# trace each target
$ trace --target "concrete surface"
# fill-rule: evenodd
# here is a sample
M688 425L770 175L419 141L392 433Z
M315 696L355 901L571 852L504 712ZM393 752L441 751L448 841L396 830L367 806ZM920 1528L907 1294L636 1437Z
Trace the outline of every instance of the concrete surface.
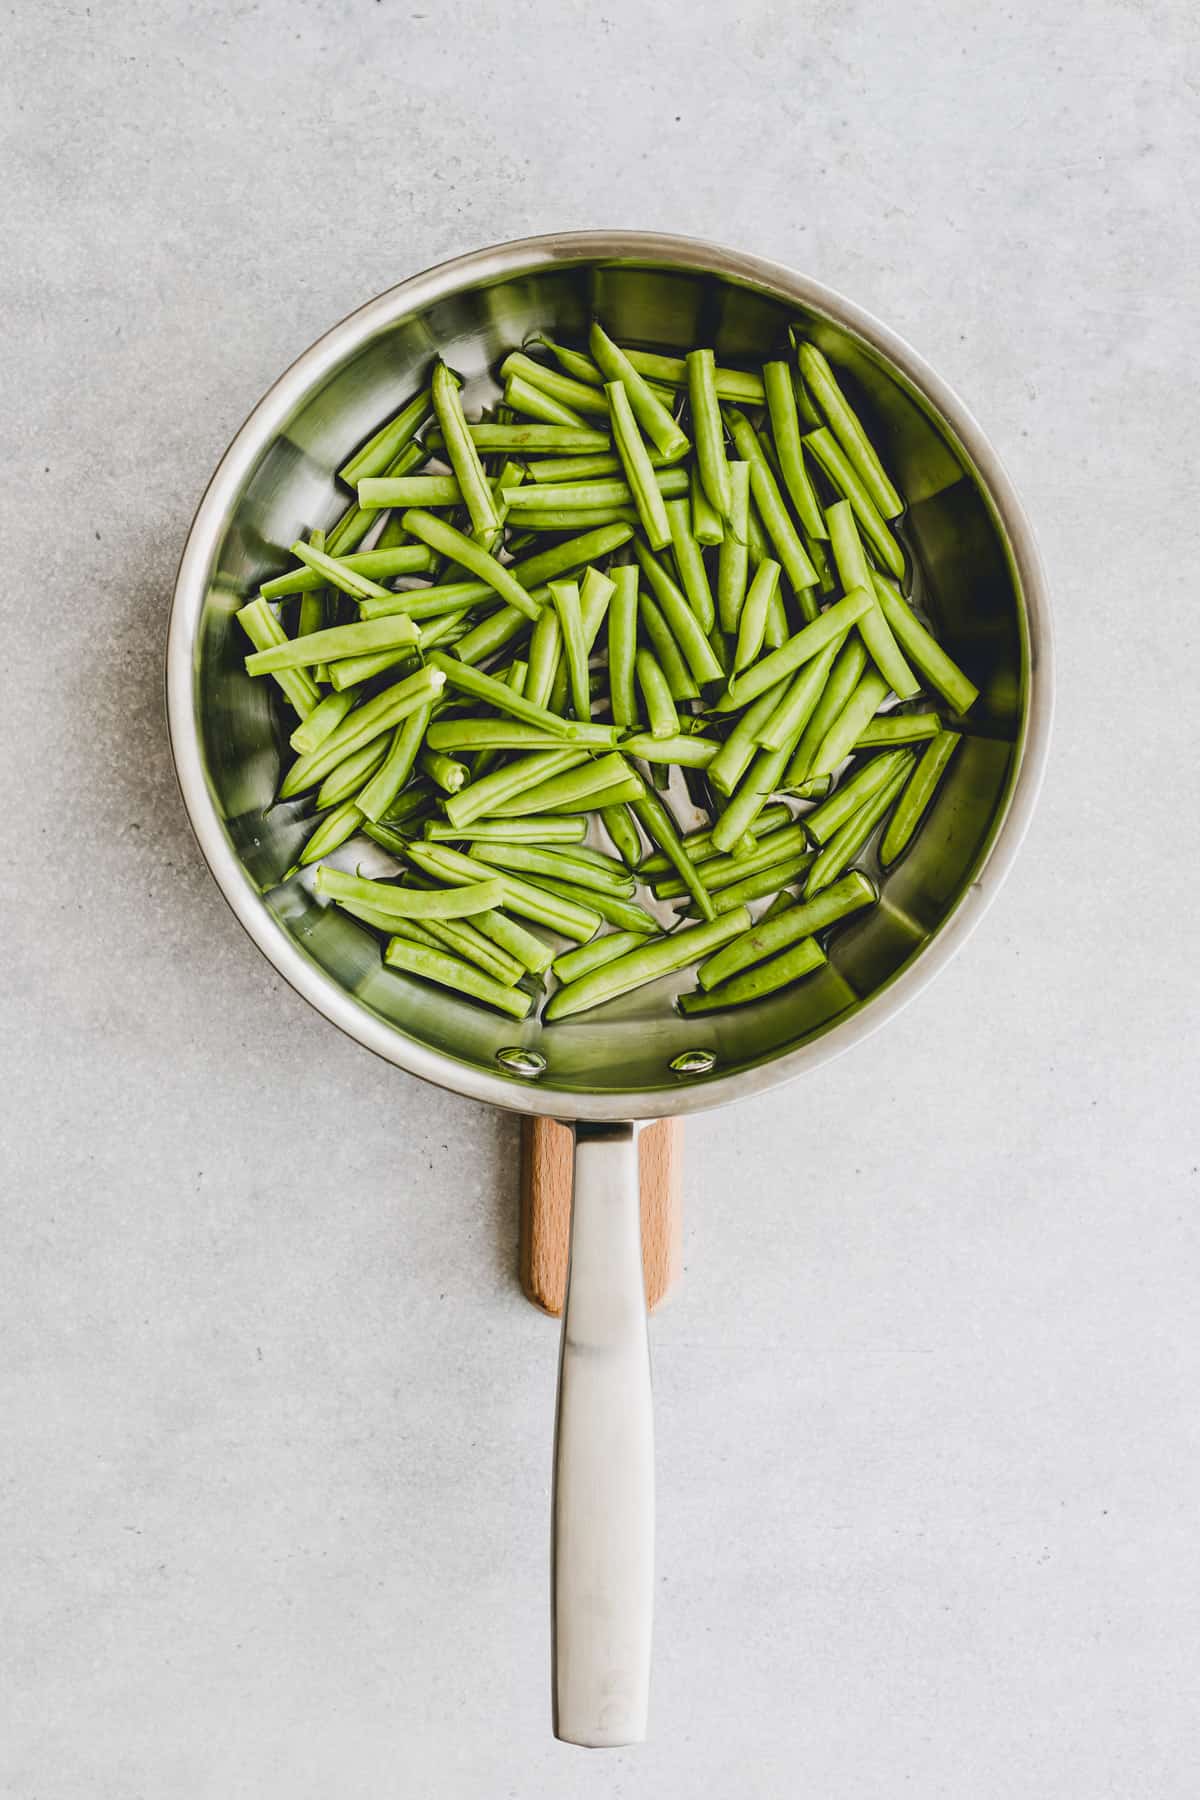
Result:
M47 1L8 9L3 73L3 212L4 898L0 1790L7 1800L591 1799L1188 1800L1197 1790L1197 1324L1195 562L1197 22L1184 2L817 4L224 3ZM278 983L221 903L185 828L164 745L159 672L168 589L193 502L235 426L273 376L335 318L411 270L506 235L605 222L709 234L807 269L892 322L958 386L994 437L1035 517L1053 581L1062 674L1056 746L1043 806L1017 871L966 955L887 1034L788 1093L690 1126L686 1288L654 1329L662 1502L653 1742L596 1757L553 1744L547 1726L546 1509L555 1334L514 1288L514 1123L408 1081L343 1041Z

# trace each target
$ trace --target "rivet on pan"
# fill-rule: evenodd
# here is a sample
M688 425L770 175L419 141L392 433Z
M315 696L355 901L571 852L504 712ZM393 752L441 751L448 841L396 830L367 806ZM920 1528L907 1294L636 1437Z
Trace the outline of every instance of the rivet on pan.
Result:
M545 1058L535 1051L516 1046L501 1049L496 1052L495 1060L508 1071L528 1079L536 1079L545 1071L547 1064Z
M672 1071L680 1074L695 1075L709 1073L713 1068L716 1061L715 1053L705 1049L693 1049L682 1053L673 1059L668 1066Z

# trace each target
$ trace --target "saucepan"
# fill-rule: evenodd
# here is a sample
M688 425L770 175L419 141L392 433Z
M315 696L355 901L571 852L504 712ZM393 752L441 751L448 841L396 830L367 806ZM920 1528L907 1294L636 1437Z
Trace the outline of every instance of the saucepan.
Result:
M202 851L237 918L284 978L342 1031L407 1072L497 1107L574 1122L576 1150L570 1277L562 1334L552 1526L553 1717L558 1737L588 1746L631 1743L644 1737L649 1686L653 1545L653 1465L649 1359L639 1234L636 1145L639 1122L721 1105L799 1078L893 1018L963 944L1009 868L1030 816L1046 756L1051 707L1051 647L1043 578L1028 522L993 450L961 402L903 341L851 303L799 273L706 242L640 233L596 232L529 239L479 251L409 279L362 307L301 355L256 407L221 461L199 506L180 565L170 622L167 679L170 736L183 797ZM797 986L730 1012L682 1018L672 1002L687 977L662 981L573 1021L516 1025L382 965L376 940L341 910L321 904L304 878L285 879L304 833L294 806L274 806L286 736L265 684L246 677L236 609L287 561L289 544L342 509L333 474L351 450L418 387L440 353L481 401L496 360L538 329L580 343L594 313L619 337L671 352L710 343L724 363L762 359L797 321L848 382L909 504L902 533L941 639L983 690L964 740L912 851L880 878L881 903L835 934L827 968Z

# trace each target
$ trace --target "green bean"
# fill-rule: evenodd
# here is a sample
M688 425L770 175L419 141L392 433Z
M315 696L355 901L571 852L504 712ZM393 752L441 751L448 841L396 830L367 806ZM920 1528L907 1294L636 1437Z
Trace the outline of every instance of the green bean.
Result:
M556 673L560 662L562 647L562 636L557 610L552 603L544 608L533 628L528 651L528 673L525 686L525 698L542 707L550 701Z
M498 598L489 583L478 581L465 581L390 592L384 597L372 597L359 602L359 617L365 620L402 613L416 620L440 616L477 605L482 602L495 603Z
M720 741L685 733L658 738L651 734L637 734L623 740L620 747L623 753L652 763L706 770L722 746Z
M796 744L810 719L828 682L843 640L835 640L798 672L757 734L757 743L767 750L778 750L786 743Z
M260 596L238 609L237 617L250 641L259 651L286 644L286 634L268 605ZM274 676L277 684L303 722L317 709L320 698L319 689L310 675L302 669L283 669Z
M571 454L560 457L543 457L529 465L529 474L535 483L548 486L588 481L604 478L623 478L623 470L620 458L614 451L591 455Z
M609 338L598 322L593 322L589 336L589 347L595 361L605 378L615 432L617 420L612 405L611 386L619 384L627 397L630 409L637 423L662 455L674 459L682 457L689 448L689 441L670 411L655 395L647 382L624 351Z
M824 595L832 594L837 591L838 581L827 551L827 542L812 537L802 529L802 536L806 551L817 573L819 592Z
M904 574L904 557L901 548L830 431L823 427L804 436L802 440L803 445L821 466L833 485L849 502L862 529L888 570L898 578Z
M789 858L745 876L717 893L715 904L718 914L768 896L772 896L804 874L815 860L813 851L794 852Z
M557 750L536 753L519 758L479 780L446 802L446 815L454 826L461 828L479 816L497 816L495 809L531 789L536 789L547 780L589 762L587 750L564 746Z
M605 891L599 892L553 877L539 877L539 883L560 899L576 904L592 906L602 920L620 930L639 931L644 935L652 935L659 929L657 920L637 903Z
M360 575L375 581L390 577L428 572L432 565L431 555L427 547L419 544L407 544L401 546L361 552L336 559L350 575ZM262 584L260 595L269 600L295 594L321 590L326 584L325 578L317 569L302 565Z
M420 506L424 507L457 506L464 502L464 494L455 475L418 474L395 478L365 478L358 486L358 502L363 511L377 511L395 507Z
M366 819L375 825L380 822L396 799L412 771L433 710L428 705L412 713L397 726L384 761L358 796L358 804Z
M507 378L504 390L504 403L515 411L543 423L564 427L587 429L587 421L582 413L564 404L541 389L519 376L512 375Z
M438 669L425 668L355 709L312 751L298 758L286 774L279 790L279 799L286 799L319 784L339 762L385 731L389 731L409 714L438 697L444 685L445 675Z
M611 806L629 804L641 798L647 792L644 781L631 768L626 776L574 801L562 803L551 809L555 814L570 815L582 813L601 812Z
M601 628L605 620L616 585L609 576L592 567L588 567L584 572L580 586L580 608L586 654L590 657Z
M621 460L626 482L635 505L644 531L652 547L661 550L672 540L662 492L658 483L669 476L678 478L683 493L687 492L688 478L685 470L667 470L657 479L627 391L622 381L610 381L604 388L609 400L614 440Z
M516 693L504 683L474 668L460 663L438 650L429 657L429 666L440 671L451 686L527 723L539 726L560 739L576 739L575 724Z
M336 692L359 687L365 682L389 670L398 671L403 667L410 667L417 661L417 652L414 646L371 652L340 659L326 665L329 680Z
M325 547L326 553L344 560L367 535L378 520L378 514L364 513L355 499L328 533ZM377 472L390 477L397 477L410 472L426 460L423 446L414 440L403 446L391 462ZM377 548L383 543L394 544L397 540L390 530L395 521L387 520Z
M608 962L584 976L562 986L549 1000L543 1016L547 1023L575 1015L680 970L745 930L751 921L744 908L724 917L665 935Z
M432 409L431 389L425 388L396 415L377 431L338 472L339 479L353 488L365 476L373 476L383 471L411 442Z
M669 810L657 796L647 792L642 799L631 804L634 815L650 839L668 858L705 919L712 920L715 910L703 878L699 874Z
M587 818L492 819L483 817L464 828L457 827L448 821L430 820L425 824L423 834L428 841L462 841L469 835L472 840L509 843L568 844L577 847L587 834Z
M623 525L631 531L639 522L634 506L552 507L548 505L510 509L509 522L515 531L533 533L575 532L594 524ZM552 485L541 489L529 489L530 493L539 492L543 495L552 495L556 490Z
M511 452L535 455L556 453L572 467L582 458L611 453L611 439L606 431L533 422L529 424L469 423L468 430L475 448L485 454ZM445 447L439 433L429 432L424 440L428 450L440 450Z
M581 800L628 775L628 765L620 754L615 752L598 759L587 759L583 764L555 773L549 773L539 782L488 809L490 816L501 817L523 816L538 812L556 810L562 805Z
M585 639L580 603L579 585L572 579L558 579L549 584L553 603L558 616L570 687L572 705L577 719L585 721L590 720L590 695L588 673L588 650Z
M581 943L590 939L599 927L600 917L594 908L561 898L506 871L501 877L505 908ZM415 865L430 874L457 885L493 878L493 867L441 844L422 843L409 844L408 856Z
M716 617L713 597L701 547L692 533L690 502L685 498L675 498L664 503L676 568L686 597L702 629L707 633L712 631Z
M628 952L645 944L645 934L640 931L615 931L607 936L599 936L587 944L562 954L554 959L553 970L560 982L566 983L579 979Z
M439 552L451 556L471 573L490 584L507 604L535 619L540 608L513 573L486 550L446 521L423 509L409 509L403 515L404 528Z
M409 784L397 798L384 814L382 824L393 825L409 821L414 818L419 819L432 810L435 798L432 785L421 778Z
M329 592L324 584L317 584L312 590L302 593L297 615L297 636L305 636L324 628L327 622L326 615ZM322 552L325 548L325 532L317 527L309 533L309 542L313 548ZM312 666L312 677L320 685L329 681L328 668L323 662ZM315 575L316 571L306 571ZM336 613L336 600L333 607Z
M795 794L798 799L817 802L826 798L833 785L831 776L827 775L801 782L797 785L788 787L788 791Z
M735 854L742 855L753 853L758 837L790 823L791 815L787 806L778 803L764 808L756 820L753 828L737 845ZM711 827L688 835L682 840L694 862L698 863L710 860L720 854L711 844ZM669 874L673 866L664 854L654 853L642 859L637 872L645 879Z
M760 749L713 828L712 841L715 847L724 854L731 854L744 833L752 828L772 792L778 791L793 748L792 739L776 750ZM708 771L709 781L713 779L714 762Z
M810 778L833 773L853 749L859 733L874 715L889 691L886 679L873 668L864 673L839 715L833 722L817 749L807 772Z
M337 908L358 921L392 935L401 934L414 942L424 944L431 948L440 948L440 940L436 938L426 925L419 924L413 920L403 920L388 914L373 906L352 900L339 900L334 903Z
M617 479L545 483L513 489L507 495L512 509L523 515L605 511L639 505L638 488L629 478L628 466L624 465L625 478ZM659 500L687 493L687 474L685 470L669 468L658 471L648 468L648 488L658 495Z
M555 358L564 374L593 387L599 388L603 386L604 377L592 358L583 352L560 344L543 333L538 333L526 342L536 342L549 351Z
M693 536L700 545L709 546L723 544L726 535L723 520L712 504L705 492L697 464L693 462L689 474L690 528Z
M853 815L865 801L885 785L899 766L910 766L912 760L906 751L899 749L869 760L847 780L841 783L829 797L805 816L805 823L811 835L819 845L824 845Z
M681 590L647 547L635 539L634 549L639 566L649 582L662 613L695 681L701 684L722 679L722 671L701 625Z
M732 436L739 455L750 464L751 493L777 557L788 577L806 619L814 619L818 610L812 590L817 581L817 574L781 496L778 484L753 426L738 409L731 408L728 414Z
M707 776L709 783L717 792L727 796L732 795L756 755L758 735L772 717L777 707L790 691L786 677L754 699L737 722L720 750L708 767Z
M610 604L608 630L608 672L613 720L619 727L632 727L638 719L634 681L637 638L638 600L638 572L635 566L626 564L613 569L614 592Z
M769 542L751 490L746 519L746 538L749 568L753 570L772 554L772 547Z
M721 543L718 560L718 611L722 630L731 634L737 631L745 599L749 564L749 552L747 543L750 490L750 466L743 459L728 463L731 491L730 531L726 533Z
M833 552L840 576L846 591L863 586L873 595L873 607L858 621L858 629L877 668L901 699L912 699L920 690L920 684L901 652L876 595L871 572L859 538L852 509L846 500L831 505L827 513Z
M737 675L757 659L762 647L769 605L777 593L781 570L778 563L768 559L761 564L755 574L741 610L734 661L734 673L729 682L730 690L734 689Z
M781 474L803 530L817 540L825 538L828 534L817 495L804 464L797 404L790 365L784 361L772 361L764 365L763 376L772 433Z
M290 547L291 553L311 569L326 583L358 600L370 597L387 597L391 591L353 567L348 562L297 539Z
M932 687L936 689L957 713L967 713L978 697L979 690L928 631L892 584L882 577L875 577L875 591L885 616L904 650Z
M828 731L843 709L866 667L866 650L857 634L853 634L845 640L839 651L820 698L802 734L786 776L785 786L789 789L798 789L808 781L811 764Z
M855 749L884 748L923 741L937 736L941 728L941 721L935 712L904 713L899 711L877 715L870 721L856 740Z
M578 414L608 415L608 403L603 393L589 384L580 382L538 362L518 350L508 354L500 364L500 374L507 382L515 378L526 383Z
M880 864L886 869L903 852L924 815L949 762L961 740L960 734L944 730L927 747L913 769L884 835L880 849Z
M730 684L713 704L712 711L725 712L740 708L820 653L828 644L843 636L871 605L870 595L861 590L854 590L802 628L782 647L763 658Z
M509 719L464 717L433 722L427 738L431 748L452 753L482 750L550 750L563 748L562 739L538 727ZM615 748L620 735L619 727L601 722L583 724L574 741L578 748Z
M879 822L891 808L907 781L913 760L912 753L906 752L904 763L895 769L887 782L859 808L857 812L839 829L822 849L808 876L805 887L805 898L809 899L836 880L863 849Z
M457 794L466 784L469 778L469 770L465 765L441 753L423 748L418 755L418 763L423 772L444 792L451 795Z
M613 865L613 872L571 857L569 853L534 845L473 838L467 853L480 861L508 871L537 878L548 877L568 882L579 888L627 899L634 896L635 883Z
M549 968L554 954L553 949L534 933L529 931L501 910L477 916L473 921L474 928L499 949L518 960L529 973L540 976Z
M318 811L324 811L358 795L382 762L387 752L389 735L385 733L346 759L333 769L321 785L315 798L315 806Z
M697 991L679 996L678 1004L681 1012L688 1016L701 1014L728 1006L745 1004L777 991L825 964L827 959L824 950L810 936L779 955L752 968L707 992Z
M818 403L843 451L883 519L894 518L903 511L903 501L884 470L876 452L852 407L846 399L828 362L820 350L809 342L798 345L798 362L804 382Z
M348 798L327 812L307 841L293 870L288 872L293 875L298 868L306 867L330 854L359 830L363 823L363 817L353 798Z
M795 822L766 834L758 839L751 855L716 856L703 862L703 878L706 889L712 894L774 866L807 849L807 834L804 822ZM687 891L686 884L677 878L669 878L654 884L655 897L664 900L681 897Z
M392 938L384 953L385 964L465 994L517 1019L525 1019L533 1005L533 997L525 991L502 986L462 959L412 942L398 936Z
M650 595L641 590L638 599L639 617L667 682L672 698L677 701L698 698L699 690L692 678L682 652L662 611Z
M674 387L686 387L688 379L686 358L636 350L627 350L628 361L644 376ZM764 386L759 375L718 365L715 369L715 384L719 398L751 405L764 404Z
M422 928L424 935L434 938L434 947L440 946L474 964L503 987L515 987L526 972L522 964L492 943L467 920L451 921L424 921ZM393 921L392 930L406 936L412 936L412 921L405 921L401 924Z
M461 638L454 647L459 663L472 666L497 654L500 650L522 638L530 632L530 623L527 613L504 605L483 620ZM548 588L545 596L549 600Z
M679 732L679 717L666 678L658 661L649 650L637 649L635 659L636 676L644 699L652 738L675 738Z
M299 754L315 749L330 733L350 709L354 702L353 692L334 692L325 696L291 733L289 740L290 746Z
M732 526L731 513L732 497L724 441L724 429L715 380L715 357L710 349L697 349L687 353L686 364L688 393L692 419L696 458L704 491L716 512Z
M323 864L316 872L315 892L333 900L349 900L372 906L380 912L402 918L455 920L493 909L502 903L503 882L491 875L472 885L429 890L405 887L344 872Z
M634 820L626 805L618 805L601 809L602 821L611 841L625 864L632 871L636 871L642 854L641 840Z
M286 668L310 667L319 663L387 649L406 649L418 642L418 630L410 618L400 615L320 630L250 654L245 659L246 671L252 675L273 673Z
M779 897L786 902L770 919L765 915L748 932L737 938L700 964L696 975L702 989L710 990L741 972L848 915L878 901L878 888L866 875L854 870L810 901L795 902L786 894Z

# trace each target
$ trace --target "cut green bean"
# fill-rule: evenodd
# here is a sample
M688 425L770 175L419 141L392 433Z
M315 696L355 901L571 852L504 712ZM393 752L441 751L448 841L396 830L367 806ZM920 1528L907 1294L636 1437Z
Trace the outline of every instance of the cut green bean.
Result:
M527 791L535 791L545 782L590 761L586 750L568 747L554 751L536 752L518 759L474 782L446 802L446 815L454 826L460 828L470 824L474 818L500 816L496 810L515 798L520 801ZM518 814L525 809L518 803Z
M602 523L613 525L622 524L632 529L640 521L633 505L623 506L553 507L542 505L529 508L510 508L509 523L515 531L533 533L555 533L579 531L591 525ZM554 488L528 489L530 493L553 494Z
M580 412L568 406L518 375L509 375L504 386L504 403L514 411L540 422L563 427L587 429L587 420Z
M466 581L400 590L388 593L385 597L372 597L359 602L359 617L364 620L404 613L418 621L441 616L477 606L481 603L497 604L497 596L488 583L480 581Z
M636 872L642 855L642 845L636 824L627 806L618 805L601 809L602 821L611 841L628 869Z
M430 388L425 388L396 415L377 431L338 471L338 478L353 488L361 478L381 473L411 442L432 409Z
M839 785L830 796L805 816L805 823L813 839L822 846L857 812L860 806L888 782L899 766L910 766L911 759L904 750L889 752L869 760L855 773Z
M699 691L669 624L658 604L648 593L640 591L638 601L639 618L666 679L672 698L678 701L697 698Z
M677 737L679 731L679 717L666 678L658 661L649 650L638 648L635 659L637 681L642 693L652 737L665 739Z
M720 750L708 767L707 776L709 783L720 794L732 796L757 753L758 736L789 691L789 678L785 677L753 700L736 724Z
M502 606L459 639L454 648L459 662L471 666L486 660L508 646L523 638L531 630L528 614L513 607ZM423 633L423 643L427 645L429 636ZM548 603L549 593L546 589L546 599Z
M560 457L541 458L529 465L529 474L536 484L551 486L612 478L623 479L623 467L620 457L614 452L593 455L571 454Z
M651 734L636 734L621 741L620 747L623 754L655 763L694 769L706 769L723 746L719 740L701 737L688 733L657 737Z
M880 849L880 863L886 869L897 859L906 847L928 808L945 771L961 739L961 734L945 730L930 743L916 764L901 794L882 841Z
M405 529L434 549L453 558L472 574L487 582L507 604L535 619L540 608L513 573L486 550L446 521L423 509L409 509L402 515Z
M591 525L576 537L510 565L513 576L527 590L533 590L554 577L570 574L609 555L627 542L633 535L632 528L626 524Z
M832 434L827 428L823 427L804 436L801 443L820 465L832 484L849 502L864 534L874 547L880 559L891 574L898 578L904 574L904 557L900 546Z
M704 489L697 464L693 462L689 474L690 530L697 542L705 547L723 544L726 534L722 517L713 506Z
M721 680L723 672L701 625L682 591L648 547L636 539L634 547L638 564L653 590L655 598L695 681L701 684Z
M672 387L686 387L689 381L686 358L630 349L626 353L631 364L644 376ZM715 386L720 399L750 405L761 405L765 402L763 382L757 374L718 365L715 369Z
M467 995L517 1019L527 1017L533 1005L533 996L520 989L504 987L462 959L398 936L392 938L384 953L384 962L388 967L398 969Z
M688 353L686 360L687 383L697 463L703 488L713 508L732 527L731 512L732 498L724 438L724 427L715 378L715 358L711 349L697 349Z
M519 350L508 353L500 365L500 374L507 382L515 379L528 384L577 414L608 416L608 402L603 392L536 361Z
M250 675L271 674L287 668L299 668L352 656L385 650L406 648L417 643L418 631L412 620L401 614L374 620L320 630L250 654L244 661Z
M794 822L759 838L751 855L716 856L703 862L703 882L711 895L723 890L746 878L778 865L808 848L805 822ZM669 877L655 884L654 891L656 898L664 900L682 897L687 890L686 885L677 877Z
M827 515L834 558L845 590L865 587L873 596L873 606L858 622L858 629L872 659L892 690L902 699L912 699L920 690L920 684L901 652L876 594L871 571L864 552L849 502L842 500L829 507Z
M858 809L856 813L839 829L822 849L808 874L804 890L805 898L809 899L834 882L862 851L879 823L895 802L908 779L913 759L912 754L905 752L903 765L896 768L888 781Z
M799 880L808 870L815 860L815 853L811 851L796 852L789 858L743 877L718 892L714 903L718 914L776 894L779 890Z
M592 358L585 353L560 343L540 332L526 341L536 343L550 351L564 374L598 389L603 386L604 377Z
M237 615L240 624L257 651L264 651L287 644L286 634L269 606L260 596L240 608ZM319 688L306 670L286 667L275 675L276 683L302 721L315 712L320 700Z
M718 610L721 629L730 634L737 632L745 599L749 567L748 528L750 493L750 465L742 459L728 464L731 492L730 529L721 542L718 560Z
M630 771L624 758L617 752L595 759L588 758L582 765L549 775L542 780L488 810L491 816L502 817L521 816L537 812L555 810L564 805L582 800L617 781L626 779Z
M588 670L588 650L585 639L580 603L579 586L573 579L560 579L549 583L553 604L558 616L573 709L578 720L590 720L590 696Z
M379 912L401 918L456 920L494 909L502 903L503 881L492 876L470 885L426 890L373 880L323 865L316 872L315 889L317 893L334 900L349 900L372 906Z
M297 867L308 866L330 854L357 832L363 824L363 815L351 797L327 812L307 841L299 858Z
M736 690L736 676L757 659L762 647L770 603L777 594L781 570L778 562L768 559L759 566L749 587L740 615L734 661L734 672L729 681L730 692Z
M860 732L875 714L889 691L886 679L872 668L864 673L854 691L818 746L807 772L809 778L832 774L852 751Z
M326 583L358 600L370 597L388 597L391 591L353 567L348 562L301 540L297 540L291 547L291 553L311 569Z
M467 853L480 861L504 870L537 878L547 877L573 883L576 887L631 900L635 891L635 883L620 872L617 865L612 865L613 872L590 863L574 859L567 853L535 845L472 838Z
M610 339L598 322L593 322L589 336L589 346L594 360L605 378L610 406L612 412L612 385L620 385L637 424L663 456L674 460L683 456L689 448L689 441L670 411L654 393L646 380L625 352ZM613 411L614 435L616 431L616 417Z
M587 944L562 954L554 959L553 970L560 982L567 983L580 979L630 951L645 945L646 938L644 932L624 930L597 937Z
M779 789L793 749L794 743L790 740L777 750L759 750L712 830L712 843L723 854L730 855L744 833L751 830L771 794ZM714 763L708 773L711 782Z
M842 637L871 605L871 596L863 590L854 590L802 628L784 646L764 657L727 686L725 690L713 704L712 711L723 712L737 710L815 657L830 643Z
M431 707L425 706L412 713L397 726L384 761L358 796L358 804L366 819L376 825L382 820L397 797L412 772L431 717Z
M805 385L827 420L845 456L854 469L883 519L893 519L903 511L903 501L887 475L869 438L854 410L846 399L829 363L820 350L810 343L803 342L798 345L798 363Z
M464 503L464 495L456 475L417 474L396 478L372 478L361 481L357 489L359 506L366 512L383 510L394 507L453 507Z
M631 804L634 815L650 839L669 859L704 918L710 921L715 915L715 910L706 886L679 832L672 814L658 796L647 792L643 798Z
M586 428L532 422L528 424L468 423L468 430L475 448L482 454L510 453L540 455L555 455L567 459L568 467L577 465L580 458L611 454L611 438L607 432ZM425 439L427 448L441 450L446 446L438 433L428 432Z
M388 737L386 733L346 759L330 772L316 793L315 804L317 811L324 811L351 798L357 799L360 789L364 787L387 755Z
M920 621L896 588L883 577L875 577L875 591L884 613L902 647L932 687L936 689L957 713L966 714L978 697L978 689Z
M506 871L501 877L505 908L574 940L582 943L593 936L601 921L596 909L559 897ZM491 866L452 849L448 845L413 842L408 849L409 859L425 872L459 885L493 878L494 872Z
M827 959L824 950L810 936L779 954L708 991L698 991L681 995L678 1002L680 1011L689 1017L730 1006L746 1004L779 990L824 965Z
M815 658L801 669L792 679L769 718L758 733L757 742L766 750L779 750L786 743L795 744L811 718L829 679L841 647L841 640L834 640Z
M787 894L780 897L786 902L772 917L765 916L746 933L732 941L699 965L696 976L702 989L710 990L804 938L812 938L817 932L878 900L878 889L870 878L858 871L853 871L809 901L793 902Z
M502 490L513 511L530 516L540 512L556 515L566 512L605 510L641 505L637 483L629 478L628 466L623 462L624 478L545 483ZM645 486L660 500L688 493L688 479L686 470L670 468L655 470L647 465L646 470L637 472L638 483L645 474ZM662 543L669 542L669 531Z
M791 367L786 361L773 361L764 364L763 375L772 434L781 475L803 530L816 539L824 539L828 534L818 498L804 463L799 419Z
M601 812L607 807L631 803L644 795L646 791L645 784L634 770L630 769L627 775L616 781L575 800L561 803L549 809L556 814L571 815L582 813Z
M286 774L280 788L279 798L286 799L319 784L336 765L385 731L389 731L405 717L438 697L446 679L440 670L426 667L353 710L312 752L298 758Z
M748 912L741 908L724 917L665 935L608 962L584 976L562 986L549 1000L543 1016L547 1023L578 1014L684 968L745 930L751 921Z
M815 619L817 609L813 589L817 582L817 574L782 498L776 478L753 426L739 409L731 408L728 414L732 436L739 455L750 464L751 493L776 556L782 565L806 619Z
M735 854L748 854L753 852L758 837L790 823L791 815L786 805L778 804L764 808L755 821L752 831L746 834L736 847ZM711 844L711 827L687 835L682 841L694 863L710 860L720 854ZM656 852L642 859L637 872L646 880L669 874L673 866L665 855Z
M520 962L529 973L540 976L549 968L554 954L552 947L502 910L480 915L472 921L474 928L497 947Z
M291 747L299 754L316 749L328 736L350 709L354 702L353 692L334 692L325 696L291 733L289 740Z
M924 741L937 736L941 728L940 716L931 712L904 713L894 712L875 715L856 740L855 749L884 748Z
M561 737L517 720L462 717L435 721L429 728L428 741L432 749L453 753L484 750L525 751L561 749L563 744ZM602 722L579 723L574 741L577 748L611 749L616 747L620 734L618 727Z
M866 667L866 649L855 632L842 644L818 702L806 725L788 769L784 785L789 789L798 789L808 782L810 766L820 745L856 687Z
M691 608L705 633L712 632L716 619L713 596L700 545L692 533L690 501L685 498L675 498L665 503L670 539L679 580Z
M613 569L612 578L615 585L608 616L608 671L613 720L619 727L633 727L638 719L634 678L637 642L638 604L638 571L635 565L625 564Z
M497 820L483 817L461 829L448 821L430 820L424 825L423 836L430 841L462 841L468 837L479 842L530 843L541 845L566 844L579 846L587 834L587 818L542 818Z
M364 682L384 672L411 665L416 658L416 647L410 646L397 649L373 652L337 660L326 665L329 681L337 692L358 687Z
M433 938L433 947L441 947L474 964L503 987L515 987L526 972L522 964L492 943L466 919L457 921L427 920L419 928L425 937ZM391 928L394 934L413 936L413 921L393 921Z
M657 920L636 902L605 891L597 891L554 877L539 877L538 882L560 900L593 908L603 921L618 929L639 932L647 936L654 934L659 928Z
M648 540L655 550L664 549L672 540L663 497L625 385L618 380L607 382L605 390L609 403L614 441L621 460L626 482ZM683 493L687 492L688 478L685 470L663 472L679 478Z
M452 795L459 793L469 779L469 770L465 765L439 752L423 748L418 755L418 763L423 773L443 792Z
M464 665L440 651L435 651L429 659L429 666L440 671L451 686L525 722L538 726L563 740L574 739L576 735L574 724L543 707L532 703L502 682L473 667Z
M301 595L297 618L297 636L302 637L323 629L327 623L326 617L328 590L324 584L319 584ZM325 548L325 532L318 527L310 533L309 541L313 548L323 552ZM312 666L312 677L319 685L328 682L328 666L320 662ZM306 571L314 576L317 571Z
M376 583L397 576L427 573L432 565L431 553L425 545L407 544L400 546L361 552L336 559L349 576L360 575ZM262 584L260 595L267 600L321 590L326 584L325 577L315 568L302 565Z

